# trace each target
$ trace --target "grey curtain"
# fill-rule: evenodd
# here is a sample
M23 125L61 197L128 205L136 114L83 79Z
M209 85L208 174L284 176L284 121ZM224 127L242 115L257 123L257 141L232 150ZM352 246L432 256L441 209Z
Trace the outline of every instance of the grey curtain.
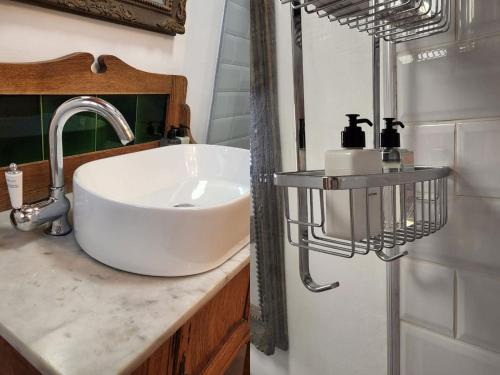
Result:
M274 0L250 0L251 26L251 80L250 95L251 115L250 136L252 196L253 200L252 241L252 277L258 281L254 283L258 297L251 301L252 333L252 343L265 354L273 354L276 347L284 350L288 350L288 342L286 308L286 296L284 271L283 217L282 198L273 183L273 173L281 170L281 160L280 137L278 115L275 31L275 15Z

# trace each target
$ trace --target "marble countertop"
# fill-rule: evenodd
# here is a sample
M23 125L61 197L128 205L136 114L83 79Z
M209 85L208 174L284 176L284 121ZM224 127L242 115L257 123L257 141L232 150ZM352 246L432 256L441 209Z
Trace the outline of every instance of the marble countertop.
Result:
M164 278L140 276L116 270L99 263L88 256L79 248L72 235L56 238L46 236L40 231L24 233L12 229L7 212L1 212L0 217L0 335L40 371L45 374L116 374L131 371L143 361L191 317L242 269L249 263L249 250L248 245L220 267L206 273L188 277Z

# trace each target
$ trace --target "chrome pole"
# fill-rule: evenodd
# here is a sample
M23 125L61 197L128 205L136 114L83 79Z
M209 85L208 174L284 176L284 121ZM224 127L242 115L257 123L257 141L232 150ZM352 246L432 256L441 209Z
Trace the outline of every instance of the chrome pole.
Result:
M386 268L387 302L387 339L388 343L387 350L387 371L388 375L400 375L400 260L387 263ZM396 48L395 44L389 43L384 43L384 117L397 117L397 83Z
M373 134L374 136L373 141L374 145L374 149L380 149L380 83L380 41L377 37L373 37L373 45L372 49L373 59L372 63L373 67L373 117Z

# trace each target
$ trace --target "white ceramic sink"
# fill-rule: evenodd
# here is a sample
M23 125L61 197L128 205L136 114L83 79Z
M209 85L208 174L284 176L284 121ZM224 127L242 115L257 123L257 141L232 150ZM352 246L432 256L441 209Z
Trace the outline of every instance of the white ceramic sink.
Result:
M118 269L141 274L159 276L179 276L200 273L219 266L249 242L250 193L249 182L249 151L241 149L211 145L180 145L166 147L94 161L81 166L75 171L73 179L74 200L73 215L75 236L78 243L88 254L101 262Z

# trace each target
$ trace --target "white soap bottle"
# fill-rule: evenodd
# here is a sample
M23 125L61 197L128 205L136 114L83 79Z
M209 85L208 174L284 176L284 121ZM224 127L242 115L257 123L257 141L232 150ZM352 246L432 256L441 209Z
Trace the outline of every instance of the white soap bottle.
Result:
M385 128L381 131L380 142L382 149L382 160L384 172L388 173L392 172L409 171L414 170L414 159L413 152L409 150L400 148L400 135L395 127L399 126L404 129L404 124L394 118L384 118L385 124ZM412 184L406 184L403 192L400 186L384 188L384 224L385 230L392 231L401 228L405 221L400 219L405 213L407 226L413 225L414 209L414 196L415 192ZM393 198L397 199L394 206ZM395 189L395 196L392 194Z
M330 176L355 175L377 174L382 172L382 164L379 151L372 149L363 149L366 145L365 134L358 125L364 123L372 126L371 120L363 119L358 119L359 114L348 114L349 124L342 133L342 150L330 150L325 153L325 175ZM348 240L352 239L351 232L350 199L348 190L326 191L326 234L331 237ZM367 206L365 189L353 189L353 202L354 240L358 241L366 238L367 234L366 207ZM368 188L368 201L370 232L370 237L381 234L380 205L380 188Z

